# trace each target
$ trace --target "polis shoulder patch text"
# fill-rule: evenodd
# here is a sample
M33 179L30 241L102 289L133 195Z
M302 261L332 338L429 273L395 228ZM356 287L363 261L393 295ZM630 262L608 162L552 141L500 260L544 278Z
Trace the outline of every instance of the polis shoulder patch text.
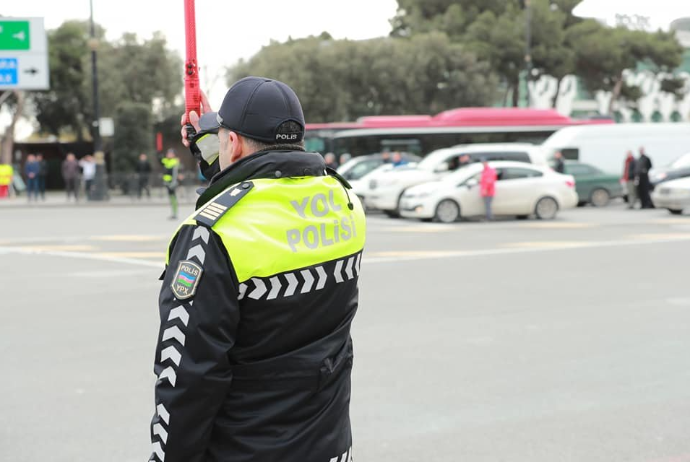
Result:
M176 298L182 300L191 298L195 293L200 279L203 272L201 266L194 262L189 260L179 262L178 268L173 278L171 285L172 291Z

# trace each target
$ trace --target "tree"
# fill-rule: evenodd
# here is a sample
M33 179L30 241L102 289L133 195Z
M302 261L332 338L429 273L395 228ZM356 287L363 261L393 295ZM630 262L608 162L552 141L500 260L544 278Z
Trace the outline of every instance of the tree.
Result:
M164 118L172 109L176 98L182 91L182 69L181 58L168 48L165 38L158 32L149 40L139 40L135 34L124 34L121 39L111 43L106 40L104 30L100 27L96 27L97 42L98 65L100 113L102 117L115 117L123 103L140 103L146 105L156 118ZM37 119L41 130L59 136L68 131L81 140L92 127L93 113L92 87L88 25L83 21L66 21L58 29L49 32L49 55L51 78L51 90L33 93L33 99Z
M638 87L626 84L623 71L644 66L650 73L669 73L681 63L683 50L673 34L660 31L652 34L641 31L630 30L622 27L608 28L593 20L587 20L573 26L570 39L575 49L577 74L581 79L587 89L591 91L605 91L612 92L607 114L612 114L615 103L620 99L633 102L641 97L641 91Z
M65 130L72 132L79 140L83 139L85 129L90 126L91 120L87 117L86 109L88 105L88 93L86 89L86 77L85 70L87 66L86 58L89 52L87 40L88 36L86 23L81 21L66 21L58 29L48 32L49 46L49 63L51 79L51 87L49 91L34 92L32 98L35 109L37 121L42 131L58 136Z
M143 103L125 101L119 105L115 117L115 132L113 142L113 171L132 171L135 167L137 158L140 153L150 151L153 143L152 120L150 105Z
M453 44L443 32L417 35L408 39L385 38L362 41L333 40L328 37L312 37L280 44L275 42L264 48L248 61L240 63L229 71L228 84L246 75L261 75L281 80L289 84L300 97L307 119L313 122L343 120L352 120L363 115L426 113L433 113L460 106L478 106L490 104L493 100L497 80L491 72L488 63L479 61L461 45Z
M11 115L11 119L9 124L0 138L0 164L11 164L14 139L14 135L15 127L20 117L22 116L25 105L25 93L22 91L0 91L0 108L5 107L9 108Z

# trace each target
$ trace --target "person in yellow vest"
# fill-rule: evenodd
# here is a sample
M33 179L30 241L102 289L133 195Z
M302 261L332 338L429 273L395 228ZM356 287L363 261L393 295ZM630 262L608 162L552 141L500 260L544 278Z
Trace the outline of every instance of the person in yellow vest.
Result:
M8 164L0 164L0 199L9 198L9 190L12 183L14 172L12 165Z
M171 206L171 214L170 219L177 219L178 207L178 200L176 195L176 191L179 184L180 172L179 174L180 165L180 161L173 149L169 149L160 161L163 167L163 184L167 190Z
M352 461L352 437L349 413L353 351L350 330L358 305L358 286L366 228L363 208L347 182L326 166L322 155L304 151L305 122L299 99L287 84L266 78L249 77L236 82L227 93L218 113L189 114L197 133L190 146L205 167L205 176L215 167L218 171L196 203L197 210L183 222L170 242L159 302L161 320L155 357L155 413L151 424L152 462L198 462L211 460L305 462Z

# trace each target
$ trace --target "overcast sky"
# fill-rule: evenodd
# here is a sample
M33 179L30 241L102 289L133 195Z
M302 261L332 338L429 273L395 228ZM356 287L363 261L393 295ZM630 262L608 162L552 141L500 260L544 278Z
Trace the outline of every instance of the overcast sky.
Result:
M336 38L361 39L387 35L390 29L389 19L395 15L397 0L260 0L246 1L224 0L196 0L198 63L207 69L206 75L201 75L202 84L216 80L210 101L217 107L224 94L223 69L241 58L249 58L272 39L281 41L291 36L297 38L328 31ZM93 0L95 20L106 28L109 40L117 38L125 31L135 32L144 37L150 36L153 31L160 30L166 35L171 46L184 56L183 0ZM651 17L653 27L667 27L670 21L679 17L690 16L690 0L585 0L576 10L579 15L608 19L614 25L615 13L638 14ZM4 1L0 13L5 16L26 17L45 17L46 28L56 28L66 19L87 19L89 15L89 0L27 0L14 2Z

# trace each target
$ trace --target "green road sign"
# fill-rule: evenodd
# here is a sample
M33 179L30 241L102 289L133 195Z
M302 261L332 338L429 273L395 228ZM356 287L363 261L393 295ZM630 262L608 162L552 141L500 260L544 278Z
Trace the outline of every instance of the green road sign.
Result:
M6 21L0 20L0 50L30 50L30 21Z

